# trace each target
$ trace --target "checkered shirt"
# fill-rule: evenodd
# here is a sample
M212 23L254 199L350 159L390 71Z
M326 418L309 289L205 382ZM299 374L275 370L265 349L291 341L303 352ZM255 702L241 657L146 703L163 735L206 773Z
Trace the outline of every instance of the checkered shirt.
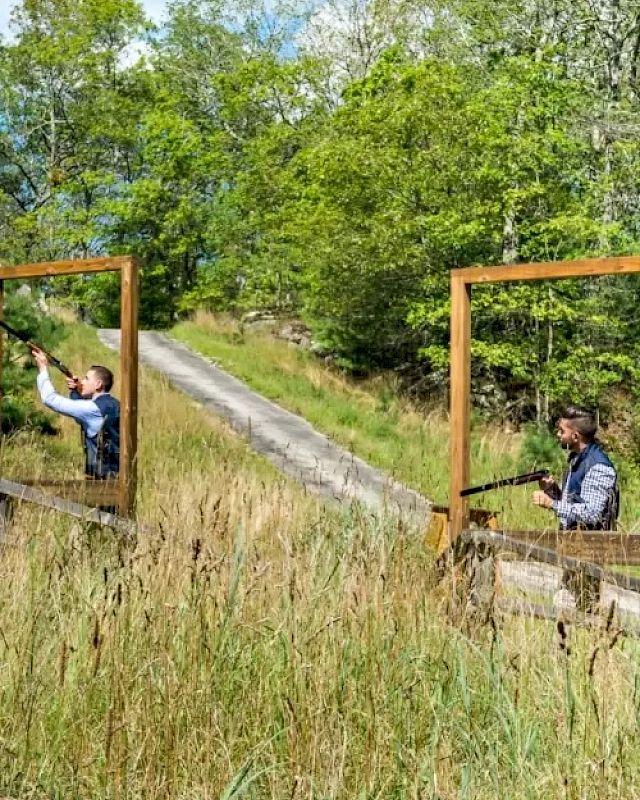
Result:
M553 501L552 508L557 514L561 529L573 529L577 527L594 528L604 517L616 484L616 473L612 467L602 464L595 464L587 472L583 480L580 493L581 502L569 502L568 497L569 480L565 478L561 499Z

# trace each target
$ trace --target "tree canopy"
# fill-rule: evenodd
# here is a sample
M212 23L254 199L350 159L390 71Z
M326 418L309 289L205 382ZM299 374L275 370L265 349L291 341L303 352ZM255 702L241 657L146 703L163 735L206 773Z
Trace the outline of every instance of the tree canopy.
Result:
M601 4L564 0L438 0L430 6L410 0L329 0L307 4L261 3L257 0L172 0L163 26L155 29L136 0L22 0L14 11L10 38L0 43L0 260L9 263L123 252L137 254L143 265L142 324L169 327L177 316L201 307L236 312L259 307L305 318L318 344L350 370L396 369L437 390L446 386L450 271L464 266L637 253L640 200L639 95L640 11L628 0L603 0ZM546 419L555 403L570 399L598 404L614 389L634 390L638 375L637 278L495 286L474 293L474 386L500 386L514 415ZM96 324L115 324L119 291L109 276L66 281L61 290Z

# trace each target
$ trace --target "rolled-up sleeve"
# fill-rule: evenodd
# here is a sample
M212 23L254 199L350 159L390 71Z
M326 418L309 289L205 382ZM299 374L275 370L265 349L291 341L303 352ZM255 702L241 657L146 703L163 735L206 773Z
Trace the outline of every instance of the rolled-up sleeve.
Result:
M52 384L47 371L43 371L38 374L37 381L37 386L41 399L45 406L56 412L75 419L86 431L89 436L93 437L97 435L102 428L104 420L97 405L91 400L67 398L56 392Z
M582 524L586 527L592 527L600 523L605 514L616 483L616 473L609 465L595 464L586 474L583 481L581 491L582 502L570 502L566 500L556 500L551 504L558 517L562 529L573 528Z

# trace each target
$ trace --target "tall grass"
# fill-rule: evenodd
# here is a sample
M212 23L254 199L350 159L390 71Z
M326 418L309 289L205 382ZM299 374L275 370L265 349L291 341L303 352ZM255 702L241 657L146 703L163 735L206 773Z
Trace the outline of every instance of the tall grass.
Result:
M429 583L430 558L420 536L409 536L393 521L374 518L356 507L341 512L325 509L254 456L245 443L150 374L142 373L141 513L158 531L131 541L26 506L19 508L0 561L0 795L18 798L327 798L626 798L640 796L640 674L635 643L618 639L613 628L593 633L572 630L560 640L551 625L521 619L474 631L448 624L445 592ZM78 455L75 429L66 425L60 443L39 439L9 443L3 450L4 464L25 469L46 457L49 471ZM81 360L98 345L84 336L68 345Z

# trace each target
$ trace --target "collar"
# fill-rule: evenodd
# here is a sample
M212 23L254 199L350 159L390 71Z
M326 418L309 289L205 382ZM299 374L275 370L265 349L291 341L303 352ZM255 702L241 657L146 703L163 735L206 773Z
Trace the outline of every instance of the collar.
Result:
M583 461L587 454L596 445L596 441L592 441L582 450L578 452L570 451L568 458L568 465L571 470L575 470L579 464Z

